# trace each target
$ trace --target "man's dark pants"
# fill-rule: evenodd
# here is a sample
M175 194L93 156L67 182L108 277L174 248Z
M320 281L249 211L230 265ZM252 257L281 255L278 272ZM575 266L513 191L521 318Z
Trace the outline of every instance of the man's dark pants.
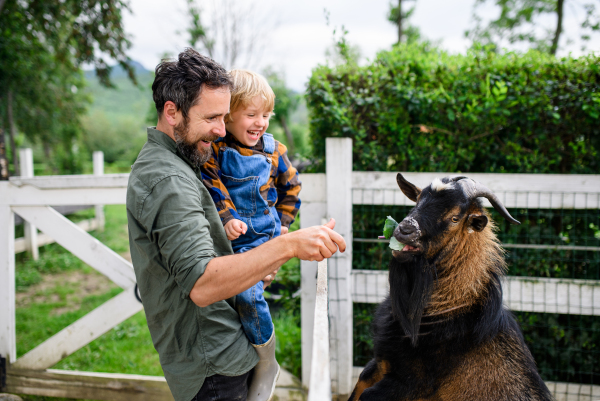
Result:
M247 397L248 385L252 370L242 375L231 377L217 374L206 378L203 385L198 393L191 401L231 401L236 400L245 401Z

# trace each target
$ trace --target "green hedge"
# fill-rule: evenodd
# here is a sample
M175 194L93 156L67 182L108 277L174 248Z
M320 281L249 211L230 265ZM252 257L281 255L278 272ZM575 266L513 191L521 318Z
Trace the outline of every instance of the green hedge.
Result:
M501 55L479 49L464 55L450 55L438 49L419 44L401 46L380 53L372 63L363 67L349 64L336 67L320 66L314 70L308 85L306 97L311 117L311 138L315 158L312 171L324 172L325 137L351 137L354 141L353 163L355 171L418 171L542 173L600 173L600 57L591 55L577 59L569 58L560 59L533 51L523 54L512 53Z

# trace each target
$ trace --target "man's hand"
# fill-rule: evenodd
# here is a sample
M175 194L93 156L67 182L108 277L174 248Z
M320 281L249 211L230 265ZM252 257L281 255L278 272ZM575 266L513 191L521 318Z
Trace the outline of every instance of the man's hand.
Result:
M315 261L321 261L326 258L330 258L339 248L339 252L344 252L346 248L346 244L344 238L338 233L332 230L335 226L335 220L332 218L327 224L320 226L316 226L303 229L290 233L283 238L289 239L289 245L293 247L294 256L302 260Z
M289 231L288 227L284 226L281 226L281 235L287 234Z
M224 227L227 237L230 241L237 239L241 235L245 234L247 230L247 225L240 220L236 219L232 219L226 223Z

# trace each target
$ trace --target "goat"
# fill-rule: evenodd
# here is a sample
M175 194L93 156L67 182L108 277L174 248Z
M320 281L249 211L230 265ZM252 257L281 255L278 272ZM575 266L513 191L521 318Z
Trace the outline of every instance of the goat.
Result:
M503 252L494 233L494 224L478 198L485 197L502 216L513 224L520 224L509 213L498 198L485 186L466 177L435 179L431 185L421 190L398 173L397 181L401 191L417 204L395 229L392 235L405 246L399 251L393 250L389 270L390 293L378 307L373 320L374 357L363 370L349 400L401 401L406 400L466 401L482 400L507 401L552 400L551 395L537 371L534 359L527 347L515 318L502 304L502 291L500 279L506 269Z

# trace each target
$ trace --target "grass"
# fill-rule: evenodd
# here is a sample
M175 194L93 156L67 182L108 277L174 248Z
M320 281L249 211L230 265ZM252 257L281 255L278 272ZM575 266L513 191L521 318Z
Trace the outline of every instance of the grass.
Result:
M17 283L17 296L26 295L16 310L18 356L22 355L67 326L123 291L56 243L40 248L40 257L38 261L34 261L25 254L17 255L16 279ZM138 374L162 376L162 371L148 331L144 313L140 312L58 363L53 368L71 370ZM129 250L126 223L125 205L105 206L106 223L104 232L90 233L116 252L123 253ZM25 401L53 401L68 400L62 398L22 395ZM90 218L90 211L81 211L69 217L74 221ZM88 292L86 286L91 282L106 290L99 293ZM89 278L87 282L68 280L76 274Z
M51 244L40 248L40 259L34 262L26 253L17 255L16 277L17 287L17 297L22 296L16 310L18 357L22 355L122 291L86 264L57 244ZM140 312L52 367L58 369L163 376L158 356L153 347L144 313ZM301 372L301 334L299 319L298 299L290 300L275 311L273 316L277 338L277 359L283 367L299 377ZM116 252L121 254L129 250L125 205L105 206L106 223L104 232L95 231L90 233ZM286 284L289 293L299 285L299 260L290 260L280 271L278 278ZM93 217L93 210L82 210L68 217L74 222ZM66 401L70 399L49 397L22 395L24 401ZM91 281L105 291L88 291L87 287ZM297 222L291 230L299 228Z

